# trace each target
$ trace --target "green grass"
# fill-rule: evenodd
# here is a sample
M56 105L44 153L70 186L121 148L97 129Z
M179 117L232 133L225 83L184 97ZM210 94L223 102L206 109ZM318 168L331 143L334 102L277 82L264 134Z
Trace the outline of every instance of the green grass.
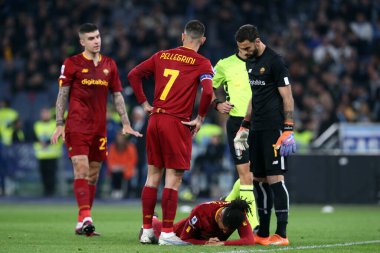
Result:
M90 237L74 236L74 231L76 208L74 202L70 204L9 204L0 203L0 252L20 253L31 252L52 253L71 252L104 252L143 253L152 252L156 253L165 252L260 252L303 252L318 253L335 252L340 253L353 252L366 252L371 253L380 252L380 206L335 206L335 212L327 214L321 214L321 206L292 206L288 231L291 246L286 250L282 247L265 247L261 246L239 247L216 247L194 246L179 247L148 245L141 245L136 238L141 224L140 206L136 204L125 203L119 204L96 203L93 213L94 222L98 231L102 233L101 237ZM343 246L336 245L325 248L305 248L309 246L318 246L349 243L354 242L365 242L374 240L378 242L359 245ZM177 219L184 217L186 214L178 212ZM238 237L234 233L233 238Z

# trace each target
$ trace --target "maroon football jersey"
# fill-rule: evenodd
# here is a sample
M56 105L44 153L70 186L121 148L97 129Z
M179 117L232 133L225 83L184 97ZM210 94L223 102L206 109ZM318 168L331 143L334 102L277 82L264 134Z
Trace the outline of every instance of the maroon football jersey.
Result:
M115 63L111 58L101 55L98 66L94 65L93 60L86 58L83 53L67 58L62 66L59 81L60 86L70 86L69 102L69 106L65 129L66 132L82 133L106 136L106 117L108 90L112 92L117 92L122 91L121 82L119 78L118 71Z
M155 85L153 107L163 109L162 111L180 118L189 120L192 114L198 87L203 78L212 79L213 71L210 61L190 48L188 48L182 46L177 48L158 52L151 57L134 68L129 74L137 76L141 79L154 75ZM140 81L131 83L139 103L145 102L146 100Z
M247 245L253 243L253 235L252 230L247 218L243 223L238 229L240 239L238 240L226 241L230 236L235 231L229 231L225 233L220 229L215 219L217 212L227 205L230 202L218 201L213 201L211 202L207 202L196 206L188 217L175 224L175 231L178 236L183 240L190 242L194 244L205 244L207 240L213 237L217 237L221 241L225 241L225 245Z

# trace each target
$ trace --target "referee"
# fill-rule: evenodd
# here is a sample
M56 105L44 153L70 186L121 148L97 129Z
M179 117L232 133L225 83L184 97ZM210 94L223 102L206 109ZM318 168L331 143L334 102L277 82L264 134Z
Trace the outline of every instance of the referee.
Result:
M251 125L249 144L251 166L254 177L254 185L257 192L257 202L260 226L255 238L256 243L264 245L278 245L285 246L289 244L286 231L288 221L289 199L288 192L284 182L284 175L287 169L285 157L293 153L296 149L293 130L294 123L293 119L294 103L289 78L289 74L281 56L263 43L260 39L259 33L256 27L252 25L243 25L237 32L235 36L239 49L244 51L251 55L246 65L252 92L252 101L249 106L243 123L235 139L235 146L238 152L247 148L247 137L248 130L246 126ZM273 204L277 220L277 228L275 234L271 236L269 232L271 212Z
M242 122L252 95L247 73L246 68L246 60L248 56L244 51L238 49L238 52L224 59L219 60L215 67L215 74L213 78L213 86L214 90L223 86L226 95L225 99L221 100L217 99L214 92L213 99L213 106L219 113L229 114L226 129L227 127L227 135L230 152L239 175L239 179L235 183L233 188L229 195L224 199L227 201L231 201L240 198L246 200L250 205L251 213L247 214L251 227L255 228L258 224L255 199L253 192L253 177L250 171L249 160L249 154L248 150L242 151L240 155L236 155L234 145L234 139L240 127Z

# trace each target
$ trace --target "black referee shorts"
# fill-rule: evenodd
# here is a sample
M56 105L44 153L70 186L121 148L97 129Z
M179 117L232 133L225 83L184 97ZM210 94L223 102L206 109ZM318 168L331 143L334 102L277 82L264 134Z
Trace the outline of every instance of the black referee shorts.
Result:
M287 170L286 163L286 157L280 156L279 150L275 150L273 146L277 141L281 134L280 130L258 130L252 131L251 129L250 134L251 137L249 145L250 147L250 152L251 170L255 177L263 177L276 175L280 175L284 174Z
M243 151L241 159L239 159L236 155L234 145L234 141L233 141L240 127L243 120L243 117L238 117L230 116L227 121L226 127L228 142L230 150L231 157L233 158L234 162L235 165L244 164L249 162L249 154L248 150ZM249 139L248 142L249 144Z

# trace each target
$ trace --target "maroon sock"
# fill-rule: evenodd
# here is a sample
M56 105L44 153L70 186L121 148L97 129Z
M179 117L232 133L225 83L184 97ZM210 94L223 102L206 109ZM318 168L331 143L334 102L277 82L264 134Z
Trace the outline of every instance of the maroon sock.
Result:
M90 208L90 194L89 190L88 181L85 179L75 179L74 182L74 191L78 206L79 210L79 217L83 218L92 216L91 215Z
M143 221L143 228L147 229L152 228L152 219L157 199L157 188L149 187L145 186L142 191L141 199L142 201Z
M96 185L92 185L91 184L87 185L89 186L90 202L90 208L92 208L96 192Z
M176 213L178 201L178 191L174 190L175 189L164 188L162 196L162 203L161 203L163 215L162 224L162 232L164 232L168 233L173 232L173 225Z

